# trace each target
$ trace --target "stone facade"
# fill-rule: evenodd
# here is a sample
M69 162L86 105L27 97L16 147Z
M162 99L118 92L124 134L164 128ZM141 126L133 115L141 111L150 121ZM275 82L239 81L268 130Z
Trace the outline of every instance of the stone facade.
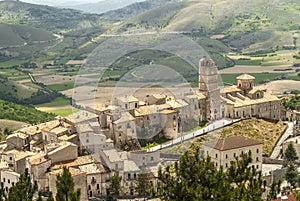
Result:
M249 164L249 166L254 166L259 172L262 168L262 143L258 142L257 141L240 136L237 136L204 143L203 148L204 157L205 159L208 155L212 161L218 169L222 166L224 171L230 166L230 162L235 160L236 157L240 157L243 154L251 152L252 159L252 163Z

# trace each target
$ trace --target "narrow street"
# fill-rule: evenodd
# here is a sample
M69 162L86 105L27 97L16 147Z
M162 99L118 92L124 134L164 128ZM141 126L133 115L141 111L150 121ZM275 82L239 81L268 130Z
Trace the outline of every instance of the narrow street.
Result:
M280 139L277 143L270 157L270 158L275 159L277 159L279 157L283 142L291 135L293 135L293 122L288 122L288 127L285 133L282 135Z

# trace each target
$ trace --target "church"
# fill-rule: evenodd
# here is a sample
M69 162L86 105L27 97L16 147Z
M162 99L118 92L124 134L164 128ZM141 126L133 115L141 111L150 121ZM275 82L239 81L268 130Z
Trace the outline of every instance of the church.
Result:
M264 86L255 86L254 83L255 77L248 74L243 74L237 77L237 85L232 86L221 89L219 85L219 81L217 71L217 67L212 59L202 58L199 63L199 91L207 97L207 107L210 111L207 116L207 120L213 120L223 118L242 118L251 117L262 118L272 120L279 120L281 117L281 100L275 96L270 94Z

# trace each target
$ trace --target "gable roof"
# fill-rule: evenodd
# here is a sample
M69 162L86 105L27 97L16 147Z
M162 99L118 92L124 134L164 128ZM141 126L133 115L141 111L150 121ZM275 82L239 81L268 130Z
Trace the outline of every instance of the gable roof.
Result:
M211 141L207 142L202 145L205 146L216 149L222 151L234 149L240 148L257 145L262 144L262 143L255 140L251 139L241 136L235 136L227 138Z

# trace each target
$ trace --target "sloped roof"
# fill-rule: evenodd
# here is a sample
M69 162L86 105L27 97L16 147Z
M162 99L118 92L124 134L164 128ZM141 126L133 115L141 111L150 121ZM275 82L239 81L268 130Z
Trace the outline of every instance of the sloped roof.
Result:
M251 139L241 136L235 136L227 138L211 141L204 143L204 147L205 146L216 149L222 151L228 150L241 148L251 146L262 144L262 143L255 140Z
M242 80L253 80L256 78L248 74L243 74L239 76L235 79Z

